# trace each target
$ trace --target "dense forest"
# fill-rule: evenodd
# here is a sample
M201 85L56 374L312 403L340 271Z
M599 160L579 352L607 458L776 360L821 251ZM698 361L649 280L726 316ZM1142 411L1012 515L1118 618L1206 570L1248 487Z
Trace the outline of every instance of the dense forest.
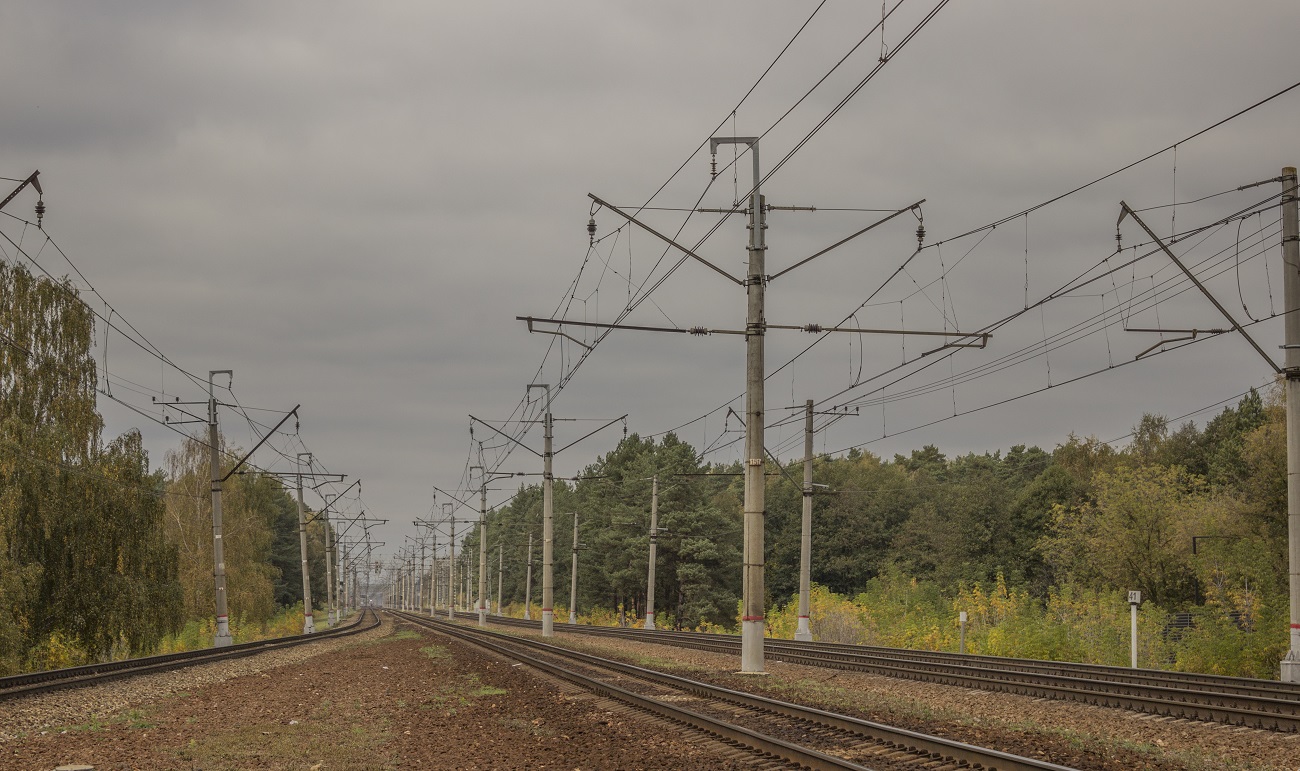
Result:
M0 675L151 652L188 625L210 644L213 606L211 503L207 446L189 439L167 455L163 468L151 470L137 430L105 442L96 402L97 368L93 355L94 317L70 283L35 277L22 266L0 262ZM277 480L259 473L232 477L223 500L229 595L233 627L262 625L280 609L302 603L297 506ZM323 525L311 527L312 579L316 601L324 597Z
M1190 422L1174 427L1155 414L1141 417L1125 449L1071 434L1051 451L1018 445L1007 451L949 458L933 445L889 459L858 452L814 462L814 532L812 556L813 632L819 639L935 648L956 647L958 611L971 613L970 645L981 652L1127 663L1127 590L1142 591L1143 662L1150 666L1172 666L1273 677L1286 645L1286 510L1284 409L1254 391L1200 427ZM655 593L659 623L691 629L735 629L740 591L741 468L698 463L695 449L670 434L656 442L631 435L574 480L555 485L555 563L557 618L564 620L569 599L573 512L580 516L578 608L589 621L612 623L618 609L639 620L644 611L652 475L660 478L660 539ZM772 634L793 634L802 500L802 459L783 468L770 463L767 476L766 584ZM534 534L534 564L540 563L541 490L531 484L488 517L489 569L496 572L498 544L505 554L503 602L521 614L528 533ZM474 558L478 535L473 530L462 560ZM534 606L541 598L535 569Z

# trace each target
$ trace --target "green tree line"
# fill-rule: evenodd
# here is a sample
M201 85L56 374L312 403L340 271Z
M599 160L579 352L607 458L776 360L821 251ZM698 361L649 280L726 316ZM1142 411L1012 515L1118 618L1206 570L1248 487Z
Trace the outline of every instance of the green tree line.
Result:
M168 454L162 469L151 469L138 430L106 441L96 401L97 368L92 352L95 331L94 316L71 283L34 276L25 267L0 261L0 674L149 653L188 622L210 621L213 614L211 504L206 446L190 439ZM241 623L265 623L278 609L302 601L296 503L271 476L252 474L231 478L224 501L226 552L231 609ZM324 598L323 524L312 526L311 572L315 597Z
M1287 565L1284 409L1274 394L1267 402L1254 391L1200 427L1190 422L1174 427L1155 414L1141 417L1128 447L1118 450L1091 437L1067 436L1051 451L1019 445L1000 452L947 457L933 445L888 459L859 451L814 460L815 497L812 580L823 593L879 607L897 605L898 615L919 618L918 597L952 617L940 631L912 638L918 645L956 638L956 602L987 606L992 595L1022 616L1032 610L1045 625L1048 612L1114 615L1115 636L1125 634L1123 592L1142 590L1156 633L1165 638L1234 640L1233 672L1269 675L1285 650ZM555 483L555 590L557 614L568 608L573 512L580 516L578 608L591 619L609 620L622 608L631 620L643 617L646 592L651 477L658 474L660 530L655 595L660 624L709 629L735 629L740 591L740 543L743 490L739 466L699 463L694 448L670 434L655 442L632 434L573 480ZM802 460L767 466L766 599L777 634L798 590ZM490 594L495 594L498 545L505 553L503 600L518 613L522 606L528 534L534 536L534 606L540 603L541 487L525 484L508 503L488 515ZM1112 661L1124 651L1119 639L1096 643L1094 655L1062 638L1054 648L1043 648L1039 637L1034 655L1074 655ZM1169 664L1180 655L1188 666L1212 667L1214 657L1169 649L1150 664ZM1169 629L1174 613L1192 614L1190 632ZM469 533L461 560L477 558L477 528ZM1083 616L1060 636L1083 635L1089 619ZM878 642L864 627L844 641Z

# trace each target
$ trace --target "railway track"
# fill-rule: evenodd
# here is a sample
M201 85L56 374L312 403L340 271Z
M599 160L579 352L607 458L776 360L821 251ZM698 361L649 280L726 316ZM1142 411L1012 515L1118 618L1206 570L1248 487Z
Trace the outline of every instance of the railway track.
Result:
M918 651L889 648L769 639L765 641L766 655L772 659L804 665L857 671L968 688L1013 693L1035 697L1068 700L1147 713L1286 732L1300 731L1300 685L1283 682L1177 672ZM555 624L556 631L636 640L737 655L741 645L735 636L660 630L653 631L577 625ZM541 623L502 617L489 617L494 624L538 630Z
M754 695L650 670L535 641L407 613L392 612L397 618L499 653L555 677L672 722L710 734L734 746L743 747L764 758L811 769L979 768L1003 771L1064 771L1065 767Z
M59 689L95 685L110 681L182 668L202 664L235 659L322 640L347 636L376 628L380 623L377 613L364 609L354 623L323 632L237 644L221 648L212 648L23 674L0 678L0 701L8 700Z

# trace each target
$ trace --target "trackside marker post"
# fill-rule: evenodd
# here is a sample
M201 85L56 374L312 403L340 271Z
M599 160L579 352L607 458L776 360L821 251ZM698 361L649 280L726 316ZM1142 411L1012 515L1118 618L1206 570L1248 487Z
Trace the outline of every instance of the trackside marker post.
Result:
M1131 617L1131 668L1138 668L1138 607L1141 602L1141 591L1128 591L1128 601L1130 605Z

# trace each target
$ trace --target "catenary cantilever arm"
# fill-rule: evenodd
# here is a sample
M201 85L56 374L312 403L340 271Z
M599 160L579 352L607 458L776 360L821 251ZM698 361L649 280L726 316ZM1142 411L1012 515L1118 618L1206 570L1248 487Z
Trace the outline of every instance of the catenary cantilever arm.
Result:
M700 256L692 250L678 243L674 240L641 222L631 215L594 195L589 193L589 198L601 206L608 209L638 226L677 249L705 265L739 286L744 286L743 282Z
M504 438L539 457L543 455L514 438L494 427L490 424L469 414L471 420L485 426Z
M914 210L924 204L925 198L913 204L899 210L858 231L804 259L768 277L769 281L773 280L825 254L906 212Z
M1200 281L1179 259L1169 248L1125 202L1121 201L1121 215L1118 221L1122 222L1124 216L1131 216L1166 254L1174 263L1193 283L1197 288L1219 311L1230 323L1234 330L1241 334L1278 375L1284 372L1261 347L1241 326Z

